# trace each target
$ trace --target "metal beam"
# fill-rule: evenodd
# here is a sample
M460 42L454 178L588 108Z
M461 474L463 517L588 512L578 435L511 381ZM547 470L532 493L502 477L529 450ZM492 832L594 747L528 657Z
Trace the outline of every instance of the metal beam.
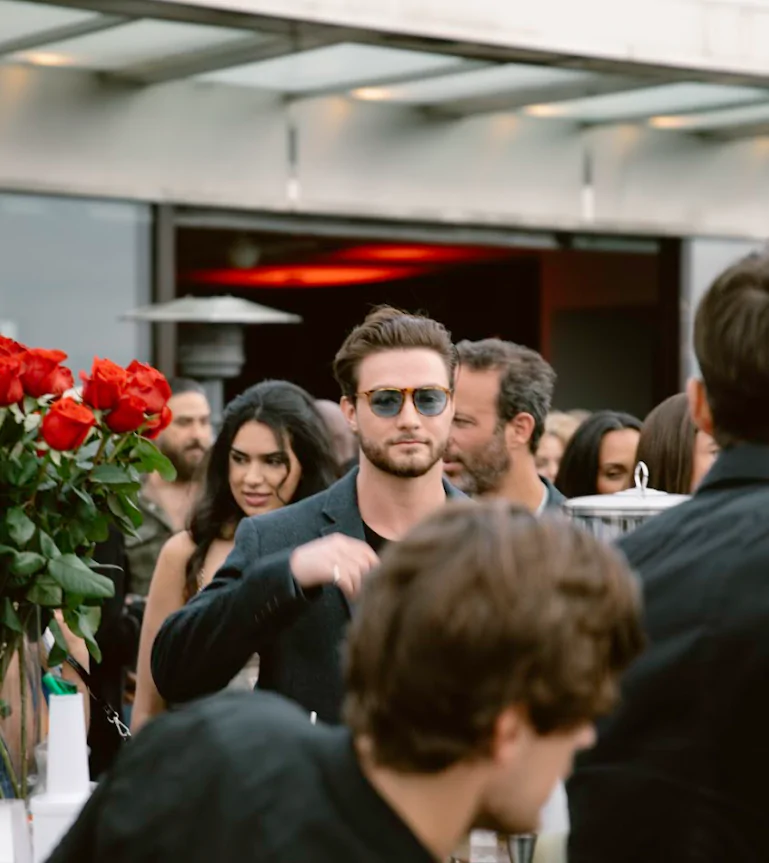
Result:
M592 75L576 81L535 87L518 88L481 96L464 98L439 104L422 106L428 114L444 117L455 117L515 110L528 106L571 101L595 96L627 92L657 85L665 82L658 79L645 79L598 75Z
M153 241L153 303L167 302L176 298L176 230L173 205L161 204L154 207ZM168 377L173 377L176 373L177 349L177 327L175 323L163 323L153 325L153 361L160 371Z
M93 34L117 27L130 21L130 19L122 16L98 15L94 19L40 31L21 37L0 42L0 57L12 54L44 47L52 44Z
M769 120L762 121L753 121L726 127L722 126L708 130L709 129L700 129L689 133L708 140L723 142L762 137L769 136ZM686 133L686 128L680 131Z
M160 60L143 62L110 73L110 78L143 85L163 83L246 64L265 61L334 44L344 39L344 30L330 36L325 32L299 34L292 38L278 37L269 38L248 36L241 40L203 49L166 57Z
M423 81L480 70L496 65L480 61L469 61L465 63L447 62L447 65L420 73L410 72L370 79L362 77L353 84L337 85L290 94L288 101L310 99L347 93L352 90L367 88L375 89L396 86L422 83Z

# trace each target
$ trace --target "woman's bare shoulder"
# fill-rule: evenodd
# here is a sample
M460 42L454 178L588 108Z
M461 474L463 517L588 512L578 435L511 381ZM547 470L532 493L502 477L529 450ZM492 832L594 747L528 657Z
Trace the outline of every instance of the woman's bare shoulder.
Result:
M162 561L168 564L185 565L195 549L195 544L189 532L185 530L175 534L166 541L161 550L159 563Z

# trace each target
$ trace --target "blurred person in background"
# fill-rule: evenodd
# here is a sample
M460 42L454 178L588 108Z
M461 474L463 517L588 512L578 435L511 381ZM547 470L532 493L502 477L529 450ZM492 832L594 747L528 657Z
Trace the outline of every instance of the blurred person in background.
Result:
M348 336L334 359L334 373L343 394L342 409L360 444L360 465L324 492L279 511L241 520L235 539L235 547L211 583L161 626L152 648L152 673L160 693L169 703L180 703L224 688L255 652L260 655L259 687L290 697L324 721L338 721L343 691L339 649L363 580L378 561L378 552L459 492L443 480L442 466L453 417L455 350L445 326L424 316L408 314L387 306L375 309Z
M536 513L542 513L546 508L559 506L564 498L548 479L541 477L536 470L535 453L544 432L556 377L552 368L536 351L510 342L492 338L474 342L464 340L457 345L459 363L455 395L455 416L449 445L444 461L444 470L451 481L465 493L479 497L498 497L523 506Z
M172 395L167 404L173 415L170 425L160 433L156 441L158 447L170 460L176 469L177 477L172 481L165 480L156 473L149 474L144 482L139 501L144 519L136 538L128 537L126 544L130 573L128 593L137 596L146 598L154 569L161 549L168 538L185 527L194 502L200 488L198 471L213 439L210 406L203 387L195 381L179 378L170 380Z
M147 720L166 708L155 686L150 667L152 643L163 621L207 585L234 547L235 530L242 518L271 512L324 490L337 478L337 468L330 437L312 399L303 389L289 382L275 380L258 383L233 400L225 409L222 428L209 453L202 492L192 512L188 529L173 536L163 547L153 576L143 622L139 655L137 691L132 717L132 730L137 731Z
M570 523L536 519L524 510L500 504L464 502L442 507L400 541L385 548L381 566L366 583L346 640L344 727L313 726L308 715L279 696L228 693L158 718L126 750L114 773L97 790L48 863L147 863L151 861L311 863L427 863L448 859L472 827L518 833L536 830L541 807L555 783L569 772L574 753L594 741L593 721L614 705L620 672L635 658L642 644L638 587L621 555Z
M701 377L690 380L687 390L694 425L715 439L722 450L691 499L659 514L620 541L621 550L640 577L645 598L645 625L649 646L623 679L621 707L599 729L598 746L579 763L568 792L571 814L570 863L645 863L649 861L759 863L769 860L767 813L769 809L769 686L769 519L769 255L752 255L727 269L705 293L696 312L693 342Z
M572 409L566 412L572 418L577 421L578 425L580 425L590 418L593 412L588 410L582 409Z
M566 447L574 433L582 421L568 413L553 411L548 414L545 421L545 429L537 447L535 462L538 473L551 483L555 482L562 457Z
M718 446L711 435L696 427L691 417L686 393L680 393L668 398L649 413L642 426L636 459L645 463L649 470L648 487L669 493L687 495L693 493L712 466L718 453Z
M323 419L329 431L341 474L345 473L357 463L358 443L354 434L350 428L339 403L323 399L315 401L315 406Z
M579 426L566 447L556 480L556 486L568 499L585 496L620 492L633 486L636 455L642 422L630 414L613 411L600 411L592 415Z

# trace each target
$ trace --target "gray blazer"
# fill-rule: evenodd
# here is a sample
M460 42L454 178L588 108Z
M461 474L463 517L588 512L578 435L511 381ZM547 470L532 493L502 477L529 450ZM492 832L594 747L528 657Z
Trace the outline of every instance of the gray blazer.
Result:
M168 702L179 703L223 689L255 653L260 654L259 688L275 691L294 700L326 722L338 721L343 689L339 649L351 612L349 601L337 588L326 586L303 591L295 581L289 567L290 554L296 547L335 531L365 541L364 529L357 502L357 468L325 491L276 512L241 520L235 539L235 547L211 584L163 624L153 645L152 672L159 691ZM464 498L463 494L444 481L447 498Z

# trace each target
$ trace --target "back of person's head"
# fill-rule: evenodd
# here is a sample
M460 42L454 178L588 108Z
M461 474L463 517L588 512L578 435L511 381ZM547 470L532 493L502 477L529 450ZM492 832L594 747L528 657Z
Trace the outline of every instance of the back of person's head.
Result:
M564 447L567 446L571 438L582 423L588 417L580 418L572 414L561 411L551 411L547 416L545 422L545 433L550 434L559 439Z
M497 413L500 424L504 425L521 414L528 414L535 420L528 447L534 453L545 429L545 423L551 404L556 378L555 372L539 353L527 347L493 338L476 341L465 340L458 343L457 350L460 365L474 371L498 371L500 375L500 385L497 403Z
M358 391L358 372L361 361L372 354L395 350L427 349L435 352L444 360L449 376L450 386L453 390L456 361L456 352L451 340L451 335L441 323L422 315L409 313L387 306L381 306L374 309L347 337L335 357L333 371L343 395L352 400Z
M713 435L720 446L727 447L740 442L769 443L769 279L769 252L750 255L725 271L708 290L699 303L694 323L694 349L701 372L711 427L702 429ZM700 425L702 411L695 406L694 413Z
M194 393L206 396L205 388L198 382L190 378L174 377L169 380L169 385L171 389L172 396L181 395L187 393Z
M558 489L568 498L572 498L599 494L598 481L600 465L600 453L602 440L608 432L630 429L640 431L642 423L639 419L627 413L606 410L594 413L579 426L571 438L564 452L555 483Z
M642 425L637 454L638 461L643 461L649 469L649 487L669 493L680 494L690 494L692 483L694 447L697 429L691 418L686 394L680 393L666 399L649 413Z
M325 489L338 477L338 467L327 427L316 408L312 397L299 386L283 380L266 380L247 389L226 406L220 431L208 455L202 494L194 509L189 528L197 548L187 567L190 586L200 568L213 540L232 530L244 515L233 496L229 478L230 452L239 430L246 423L254 421L267 426L272 432L279 450L285 460L286 476L290 471L289 446L301 467L301 476L291 500L283 500L284 504L296 502Z
M386 548L379 570L367 581L347 642L345 720L355 734L369 742L374 763L403 772L438 772L459 762L489 756L498 718L507 708L517 707L540 736L577 728L612 708L618 694L618 675L635 657L642 646L638 588L620 554L564 520L537 519L528 512L505 504L460 502L446 505L399 542Z

